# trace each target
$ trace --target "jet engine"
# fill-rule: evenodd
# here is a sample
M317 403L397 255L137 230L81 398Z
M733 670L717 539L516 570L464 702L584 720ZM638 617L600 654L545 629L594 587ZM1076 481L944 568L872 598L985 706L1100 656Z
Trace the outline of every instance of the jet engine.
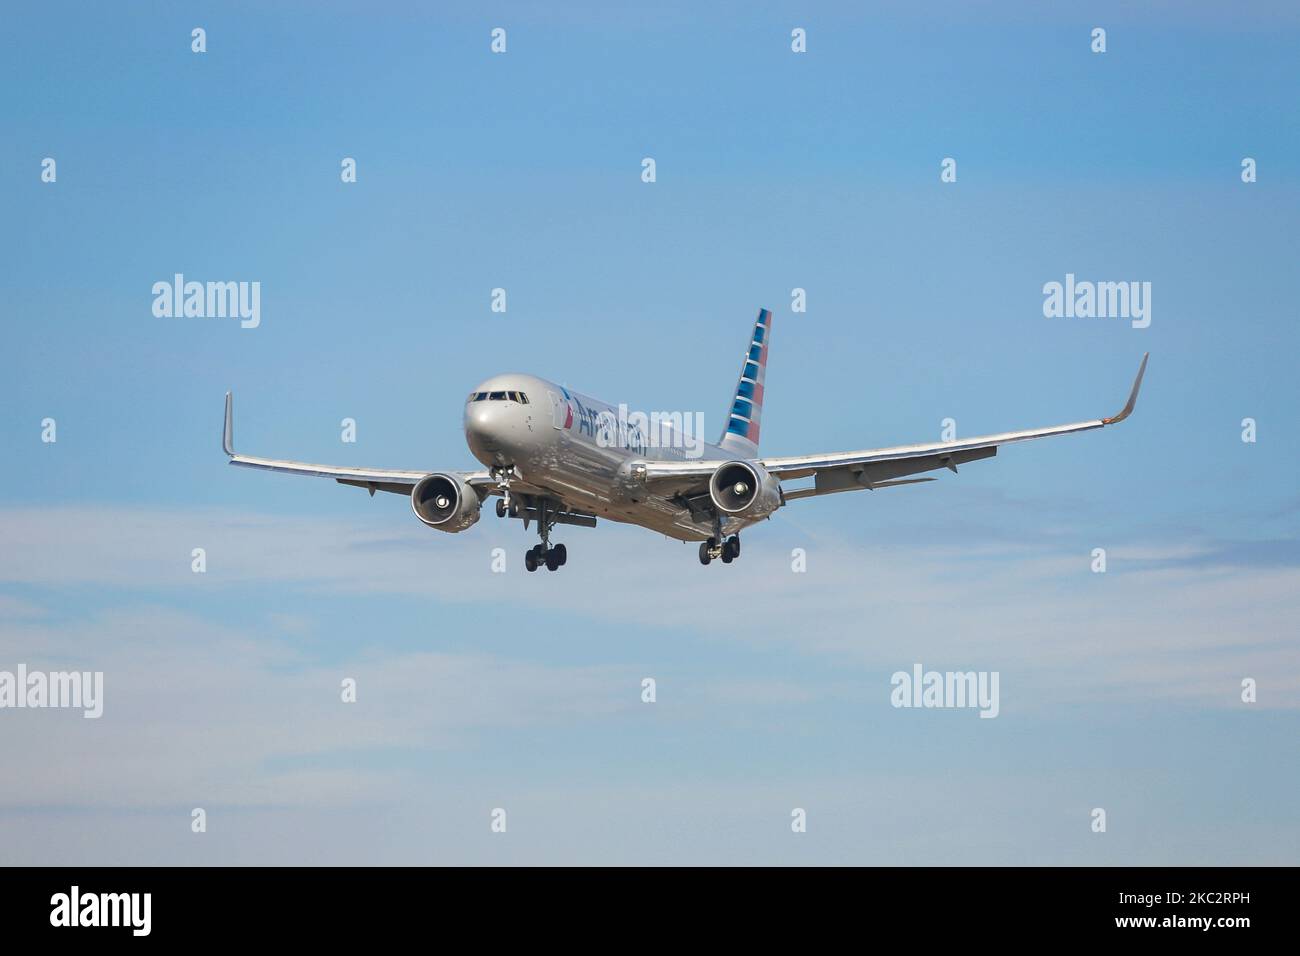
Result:
M474 489L458 477L440 473L434 473L424 477L412 488L411 497L412 508L419 519L428 526L444 532L455 533L462 531L473 525L480 517L481 501Z
M728 516L751 518L763 518L781 506L780 482L755 463L737 460L724 463L718 466L709 482L709 493L713 503L719 511Z

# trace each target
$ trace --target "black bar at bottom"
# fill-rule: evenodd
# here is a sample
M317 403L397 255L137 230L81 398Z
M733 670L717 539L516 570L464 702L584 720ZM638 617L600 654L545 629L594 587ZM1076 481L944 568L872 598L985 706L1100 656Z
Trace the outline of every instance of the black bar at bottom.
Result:
M170 944L279 940L334 945L409 935L457 948L476 939L487 946L515 937L528 946L550 945L561 939L623 940L632 948L673 945L697 935L771 943L774 934L840 935L863 941L903 932L929 944L948 939L977 946L1004 939L1095 938L1169 941L1175 945L1198 939L1225 944L1279 934L1290 924L1295 868L769 869L433 869L348 868L60 868L8 869L0 904L0 921L6 940L73 938L80 944L151 939Z

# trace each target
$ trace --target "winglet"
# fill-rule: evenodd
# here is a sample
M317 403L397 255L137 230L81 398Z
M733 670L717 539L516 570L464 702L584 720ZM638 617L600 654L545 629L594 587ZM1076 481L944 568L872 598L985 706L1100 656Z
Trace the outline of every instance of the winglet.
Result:
M225 409L223 439L223 450L229 457L234 457L235 453L233 447L232 399L232 393L228 391L225 397Z
M1123 409L1113 417L1103 419L1103 424L1109 425L1120 422L1129 417L1134 410L1149 356L1149 352L1144 354L1127 402Z

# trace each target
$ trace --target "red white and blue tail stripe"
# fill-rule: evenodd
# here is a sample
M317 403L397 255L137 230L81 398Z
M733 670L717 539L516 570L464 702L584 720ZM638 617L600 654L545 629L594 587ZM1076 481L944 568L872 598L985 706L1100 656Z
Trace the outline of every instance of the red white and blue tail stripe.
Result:
M727 425L719 442L720 447L745 458L756 457L758 450L767 361L770 344L772 317L770 310L762 309L759 313L733 398Z

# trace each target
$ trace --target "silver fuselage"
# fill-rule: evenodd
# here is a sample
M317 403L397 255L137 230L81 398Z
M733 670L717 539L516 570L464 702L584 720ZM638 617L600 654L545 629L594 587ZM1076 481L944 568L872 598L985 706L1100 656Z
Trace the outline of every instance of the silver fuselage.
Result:
M712 524L693 522L689 510L668 497L650 494L636 475L636 462L691 459L734 460L735 453L706 442L665 441L663 436L639 435L637 429L609 428L607 423L627 420L617 407L535 376L505 373L478 384L465 406L464 427L467 443L475 458L490 469L513 469L521 481L564 503L567 508L585 511L607 519L638 525L680 540L704 540L714 533ZM527 404L514 400L474 400L478 394L521 392L527 396ZM754 521L728 517L721 526L724 534L734 534Z

